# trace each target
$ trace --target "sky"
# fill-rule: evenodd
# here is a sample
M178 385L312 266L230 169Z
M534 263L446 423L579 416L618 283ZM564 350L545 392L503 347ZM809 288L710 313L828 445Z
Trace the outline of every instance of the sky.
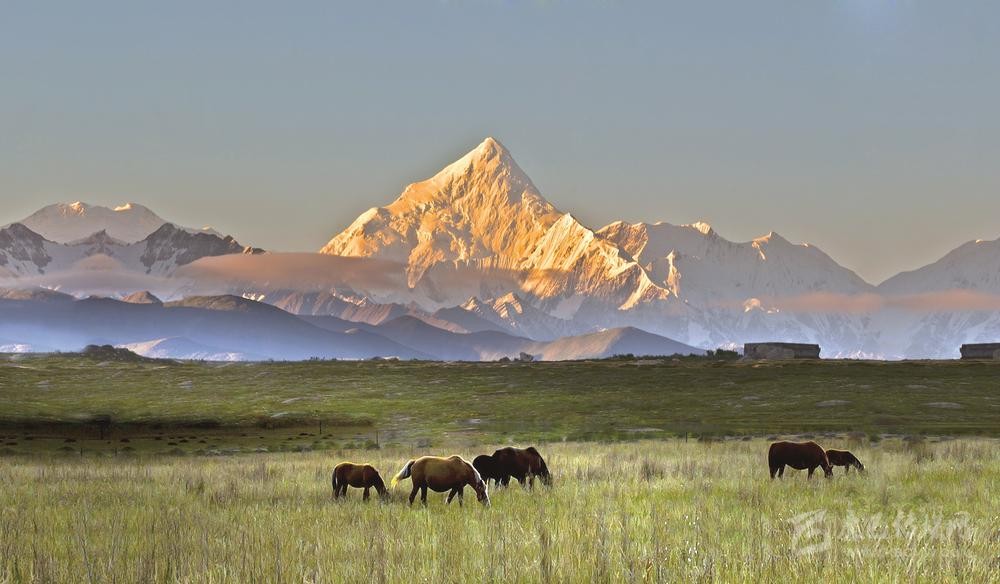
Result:
M502 141L549 201L595 228L617 220L682 223L706 220L724 237L742 242L774 230L792 241L810 242L873 283L935 260L964 241L1000 238L1000 3L856 0L763 2L456 2L25 2L0 4L0 224L21 219L44 204L81 200L95 204L143 203L170 221L193 226L211 225L246 244L283 251L316 251L365 209L392 202L407 183L427 178L490 135Z

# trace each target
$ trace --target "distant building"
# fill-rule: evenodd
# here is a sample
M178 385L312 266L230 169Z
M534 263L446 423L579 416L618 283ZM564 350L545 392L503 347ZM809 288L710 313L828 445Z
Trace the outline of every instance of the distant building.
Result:
M976 344L963 344L960 349L962 359L973 359L996 360L1000 360L1000 343L980 343Z
M820 346L815 344L790 343L778 342L764 342L762 343L746 343L744 346L744 358L753 359L820 359Z

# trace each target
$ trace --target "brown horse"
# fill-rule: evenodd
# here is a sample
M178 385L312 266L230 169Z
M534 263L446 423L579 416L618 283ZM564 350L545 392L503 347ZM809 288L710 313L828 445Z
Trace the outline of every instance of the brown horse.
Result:
M337 465L332 474L332 481L333 495L335 499L342 496L346 498L348 487L363 488L363 500L369 500L370 488L374 488L383 499L387 497L388 493L383 480L378 472L373 466L365 464L361 465L348 462L344 462Z
M490 503L486 484L472 464L457 455L445 458L441 457L425 456L408 462L392 480L393 487L400 480L410 477L413 486L408 500L411 506L418 491L421 491L421 502L426 505L428 488L438 492L450 491L446 502L450 504L456 494L459 499L459 505L463 504L464 489L467 485L473 488L477 495L477 500L488 507Z
M544 485L551 485L551 476L544 460L538 451L533 447L522 449L510 447L506 447L497 450L491 455L479 455L474 460L473 465L485 480L493 479L499 485L507 486L512 476L523 486L533 487L535 476L539 477Z
M786 465L799 470L808 469L808 477L811 478L816 468L821 466L827 479L833 476L833 471L826 453L819 445L814 442L796 443L783 441L771 444L768 453L768 460L771 478L782 477Z
M858 458L852 452L831 449L827 449L826 453L829 461L832 466L845 466L845 474L849 473L851 467L855 468L860 472L864 472L865 468Z

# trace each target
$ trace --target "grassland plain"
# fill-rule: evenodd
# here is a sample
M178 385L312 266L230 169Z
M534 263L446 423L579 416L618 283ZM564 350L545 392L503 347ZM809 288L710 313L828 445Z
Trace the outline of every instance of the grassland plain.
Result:
M0 358L0 454L100 451L199 453L228 450L289 450L341 448L364 444L399 445L479 443L483 442L620 440L644 437L749 435L760 436L827 432L842 433L999 436L1000 432L1000 362L861 362L857 361L739 362L664 359L522 364L394 362L331 362L231 364L103 362L67 356Z
M332 501L328 474L338 459L371 461L387 476L420 451L402 448L358 451L258 454L228 457L149 457L117 458L11 457L0 459L0 582L676 582L680 581L759 582L988 582L1000 579L1000 451L995 440L963 438L940 441L829 442L827 446L850 447L867 465L869 472L808 480L803 472L789 472L780 482L767 478L765 440L710 442L667 440L610 443L555 443L542 447L556 478L553 487L527 492L516 487L492 492L493 507L444 505L442 496L431 497L428 508L405 506L409 482L400 483L389 502L362 502L356 489L346 501Z

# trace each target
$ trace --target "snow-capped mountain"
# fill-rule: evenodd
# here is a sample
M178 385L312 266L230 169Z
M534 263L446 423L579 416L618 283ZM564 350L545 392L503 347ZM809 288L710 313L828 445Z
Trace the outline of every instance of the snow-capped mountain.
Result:
M479 146L429 179L409 185L392 205L368 210L320 250L325 254L388 259L406 264L409 287L419 289L422 278L436 267L470 269L484 279L503 276L516 278L520 291L539 300L552 313L563 318L574 316L585 300L625 308L640 302L667 299L670 292L653 284L635 261L579 223L572 215L561 213L539 194L538 190L500 143L488 137ZM424 298L442 307L458 305L466 291L454 287L429 286L434 290ZM478 285L489 287L487 280Z
M950 252L937 261L916 270L903 272L888 279L877 287L880 292L890 295L915 294L953 290L969 290L986 293L1000 294L1000 239L970 241Z
M856 354L863 322L854 315L828 318L779 310L780 300L812 293L862 294L874 288L812 245L793 244L773 233L747 243L734 243L719 236L708 225L630 224L619 222L594 231L546 201L502 145L490 137L466 155L426 181L409 185L393 204L368 210L320 251L329 254L390 259L406 265L412 301L428 309L464 310L515 334L545 339L631 325L697 346L739 345L746 339L777 338L806 341L823 338L833 354Z
M413 287L428 268L439 262L474 262L483 267L518 269L533 251L538 241L562 214L545 200L502 145L490 137L476 148L429 179L409 185L391 205L369 209L319 251L324 254L384 258L408 265L409 283Z
M0 267L10 276L37 276L75 270L121 270L153 275L169 275L179 267L205 257L244 253L260 253L261 250L242 246L230 236L223 237L205 232L192 233L168 223L163 224L138 242L130 243L116 239L103 230L67 243L59 243L49 240L20 223L14 223L0 230Z
M547 201L500 143L489 138L429 179L409 185L392 204L368 210L316 254L265 254L210 231L185 229L166 222L141 205L127 204L112 210L78 203L46 207L24 221L0 228L0 279L75 293L125 297L125 304L162 305L155 295L133 291L149 289L168 302L186 296L227 294L273 305L359 343L365 334L386 334L421 353L436 341L452 348L437 355L444 358L489 358L527 347L542 356L600 355L636 340L644 347L667 347L644 333L702 349L740 347L745 342L773 340L820 343L825 357L956 357L960 343L1000 341L1000 240L968 242L927 267L894 276L876 288L811 244L791 242L774 233L745 242L728 241L704 222L685 225L616 222L595 231ZM202 343L185 354L224 354L231 347L183 334L149 331L142 349L179 351L184 343ZM2 336L8 346L48 346L43 339Z
M888 356L909 356L958 357L960 344L996 342L1000 339L1000 239L970 241L953 250L937 261L916 270L904 272L890 278L876 288L886 305L874 318L872 328L879 331Z
M141 241L168 222L152 211L140 204L128 203L112 208L88 204L79 201L70 203L60 203L47 206L18 222L50 241L61 243L70 243L102 231L112 238L125 243L135 243ZM210 228L199 229L179 228L192 233L205 233L218 236L222 236Z
M777 299L818 292L845 294L859 294L873 291L873 287L852 271L841 266L816 247L808 244L794 244L773 232L748 242L736 243L721 237L706 222L677 226L662 222L653 224L615 222L599 230L598 235L614 243L639 261L654 282L667 288L680 298L703 305L715 303L743 304L754 299Z

